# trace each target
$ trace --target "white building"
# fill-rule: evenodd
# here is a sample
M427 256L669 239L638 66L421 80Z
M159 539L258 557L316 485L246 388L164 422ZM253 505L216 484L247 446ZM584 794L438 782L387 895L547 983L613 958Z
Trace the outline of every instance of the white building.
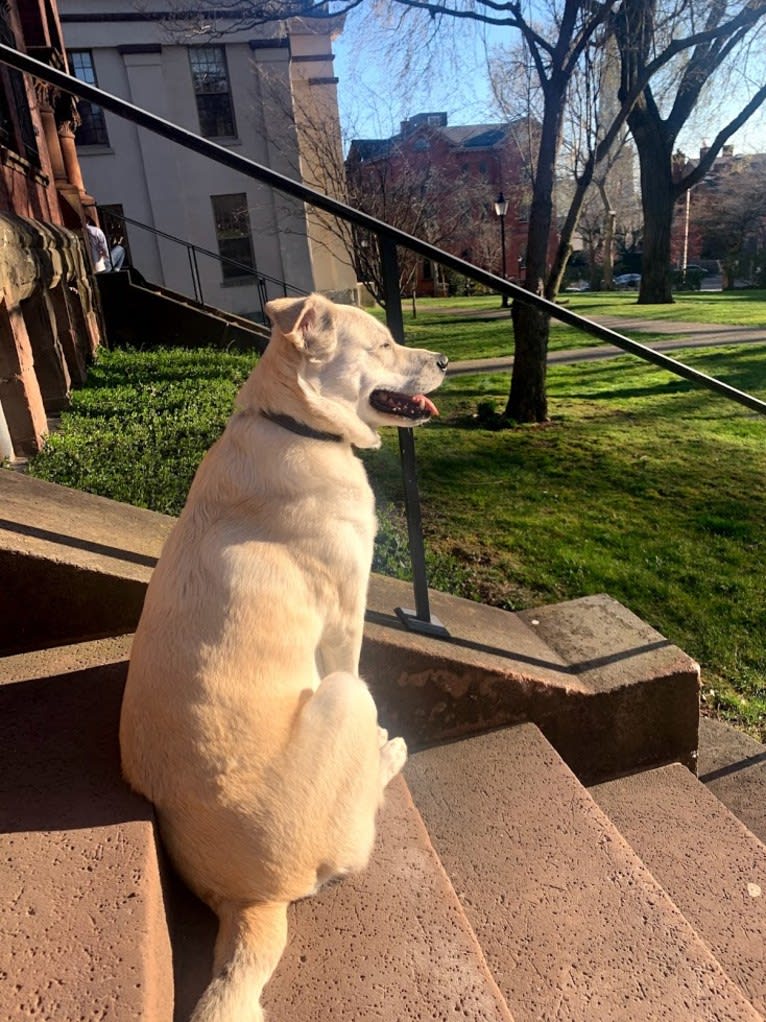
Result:
M332 73L331 41L343 22L294 20L249 30L224 17L201 27L173 16L173 0L160 0L149 7L129 0L59 0L61 18L72 74L275 170L326 190L332 185L312 163L306 135L317 130L340 151L336 81ZM201 297L208 304L258 318L260 312L259 279L266 278L269 298L283 292L277 281L304 291L317 289L345 301L355 296L355 275L342 246L311 209L254 181L89 104L81 102L77 146L86 186L101 208L129 218L126 231L130 262L151 282L194 296L193 275L197 275ZM195 252L171 237L198 247ZM212 11L199 12L210 20Z

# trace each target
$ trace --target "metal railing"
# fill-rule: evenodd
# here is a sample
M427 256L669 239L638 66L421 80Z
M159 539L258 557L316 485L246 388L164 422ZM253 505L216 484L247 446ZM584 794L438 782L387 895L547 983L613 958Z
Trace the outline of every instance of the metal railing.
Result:
M240 262L141 222L117 212L110 208L99 212L103 222L118 223L124 228L128 225L143 230L158 238L181 246L186 249L189 263L191 286L194 300L201 305L206 305L199 267L199 257L202 256L216 261L222 268L226 266L238 271L238 280L250 277L257 288L260 315L262 322L266 322L265 306L267 301L278 294L287 297L290 292L297 296L306 294L305 290L271 276L258 270L256 266Z
M383 267L387 322L396 341L405 343L396 248L400 246L471 279L501 294L534 306L549 316L753 410L766 416L766 402L759 399L600 324L579 315L507 280L307 186L100 89L70 76L0 43L0 61L69 93L93 103L156 134L345 221L378 237ZM409 629L447 636L447 630L431 616L420 517L413 434L411 429L399 429L400 451L413 573L415 611L396 609Z

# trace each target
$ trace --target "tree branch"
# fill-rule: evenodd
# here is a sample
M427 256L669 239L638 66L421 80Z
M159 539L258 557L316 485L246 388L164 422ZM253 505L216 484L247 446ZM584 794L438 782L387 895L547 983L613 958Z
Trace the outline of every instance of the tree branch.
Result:
M725 127L720 130L706 152L700 159L696 167L676 184L676 197L680 196L700 182L707 174L724 145L732 135L744 125L749 118L766 100L766 84L763 84L757 91L743 109Z

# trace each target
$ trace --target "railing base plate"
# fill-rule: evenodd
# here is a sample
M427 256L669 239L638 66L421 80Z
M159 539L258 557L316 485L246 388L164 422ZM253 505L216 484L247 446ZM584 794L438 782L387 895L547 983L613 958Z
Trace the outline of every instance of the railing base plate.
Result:
M446 627L440 622L438 618L431 616L429 620L423 620L417 616L416 611L397 607L394 611L408 630L422 634L443 638L450 638L450 634Z

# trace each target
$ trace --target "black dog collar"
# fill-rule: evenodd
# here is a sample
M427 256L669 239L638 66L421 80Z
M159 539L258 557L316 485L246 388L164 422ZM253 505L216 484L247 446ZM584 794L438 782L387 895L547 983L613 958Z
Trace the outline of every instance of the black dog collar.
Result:
M268 420L300 436L321 441L338 442L342 442L343 437L339 435L318 430L308 425L297 420L286 414L277 413L265 411L261 411L262 416Z

